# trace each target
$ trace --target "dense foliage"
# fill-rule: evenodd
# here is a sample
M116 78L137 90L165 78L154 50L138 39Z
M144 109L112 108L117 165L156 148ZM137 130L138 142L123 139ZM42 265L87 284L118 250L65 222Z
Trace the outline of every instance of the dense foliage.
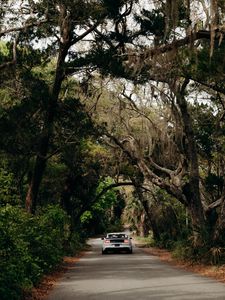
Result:
M65 245L69 243L70 227L70 221L63 210L57 206L48 207L42 212L35 216L30 215L20 208L9 204L0 208L0 230L1 234L0 243L0 266L1 270L0 281L0 291L1 299L20 299L23 293L30 290L36 284L37 284L43 275L53 269L62 259L65 254ZM77 238L75 248L79 249L80 242Z
M203 258L214 263L223 262L225 257L225 105L224 18L225 8L224 1L165 0L161 1L128 0L118 1L87 1L40 0L36 1L0 1L0 227L0 299L17 299L39 281L42 276L60 262L65 252L73 252L87 236L110 230L120 230L123 223L127 223L141 235L149 235L149 230L156 244L165 247L176 247L176 253L199 260Z

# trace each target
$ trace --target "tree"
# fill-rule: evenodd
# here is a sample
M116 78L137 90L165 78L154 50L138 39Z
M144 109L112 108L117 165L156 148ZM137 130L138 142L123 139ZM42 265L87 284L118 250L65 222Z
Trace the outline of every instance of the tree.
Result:
M211 90L209 93L218 92L223 93L223 86L217 84L219 78L223 78L223 72L216 72L207 77L202 75L201 69L197 69L202 63L206 65L206 57L214 62L218 53L223 50L223 43L220 45L219 37L223 30L223 22L221 17L224 11L224 5L220 2L212 1L211 14L206 10L205 2L201 1L203 13L206 13L207 19L198 20L194 14L194 6L190 7L190 2L179 1L175 2L166 1L166 5L158 2L158 7L143 10L136 18L142 28L134 33L125 28L123 39L124 43L122 53L117 53L117 68L108 68L101 59L95 63L103 73L110 73L115 76L125 77L139 83L146 82L153 86L152 81L164 83L165 88L163 92L156 93L156 97L166 101L171 104L172 125L170 129L174 134L174 142L164 135L164 140L160 138L161 146L159 143L153 146L154 151L147 155L143 150L142 138L137 128L132 127L132 123L126 120L127 114L123 113L125 106L118 112L120 124L125 129L121 134L121 129L116 132L115 129L108 135L122 150L127 156L131 164L138 166L145 179L164 189L188 207L192 219L193 231L197 242L204 243L207 230L207 222L204 210L205 204L200 188L199 159L193 126L193 119L190 113L187 98L189 79L194 81ZM162 145L168 143L179 157L175 163L171 156L167 159L161 154L164 159L160 160L156 153L157 149L163 149ZM149 46L146 39L140 46L141 51L132 50L133 45L138 46L136 38L141 35L146 36L152 35L153 39ZM208 205L206 210L209 210L219 203L221 204L223 197L213 204ZM128 107L134 111L136 102L130 97L132 104ZM169 133L169 121L166 121L164 131ZM102 55L109 56L112 46L109 51L104 51ZM138 107L139 115L143 114L142 107ZM184 32L183 36L179 39L179 30ZM162 28L157 31L157 24L161 24ZM201 59L195 63L196 56ZM154 135L153 130L147 134ZM190 51L186 48L190 44ZM172 160L169 166L168 160ZM152 122L151 117L148 123ZM105 37L104 42L108 42ZM153 90L158 90L156 86ZM133 118L129 116L129 121ZM211 26L209 31L210 21Z
M95 1L88 3L84 1L75 1L71 2L63 1L43 1L33 2L33 1L26 5L22 3L22 21L20 26L10 28L6 28L1 31L1 36L6 35L13 35L14 32L18 32L18 36L14 45L13 52L14 53L12 62L7 62L5 66L9 66L16 63L19 47L24 48L26 44L32 49L38 38L42 41L48 41L48 45L46 51L41 44L43 56L45 52L49 55L57 56L52 82L50 84L48 95L46 95L46 109L41 137L39 140L36 160L29 187L26 198L26 206L27 210L34 213L36 209L38 192L45 168L49 146L55 120L58 101L61 97L60 93L63 80L65 79L66 67L73 59L78 54L76 48L79 42L91 33L107 19L115 18L120 9L126 4L126 1L116 3L116 8L111 6L107 1L97 4ZM4 14L6 22L8 19L7 14Z
M40 186L49 157L54 156L54 139L57 135L56 128L60 131L57 111L72 89L79 97L72 96L71 100L75 98L84 101L92 101L92 115L103 127L101 139L122 151L121 158L138 173L142 176L141 184L150 183L164 189L188 208L191 215L194 235L203 244L208 225L207 215L220 206L221 210L214 229L214 239L217 239L224 226L222 219L224 212L224 184L220 183L220 192L214 201L208 201L207 188L201 186L205 179L201 172L205 167L202 151L202 138L195 132L197 123L201 128L199 118L194 114L190 99L194 93L197 102L204 91L211 98L212 108L217 98L221 118L219 127L223 129L224 103L224 71L219 62L224 51L223 32L224 4L220 1L212 1L210 12L207 8L205 1L156 1L149 6L140 1L103 1L99 3L82 1L48 1L30 2L24 13L20 26L2 29L2 36L11 37L7 50L1 58L3 64L9 62L11 57L16 57L16 68L7 71L8 88L13 85L12 75L20 78L16 91L17 99L22 99L21 87L25 87L33 100L41 104L41 112L27 143L30 149L32 138L34 139L35 164L30 177L26 205L28 211L35 213ZM92 84L97 77L102 77L110 82L105 93L103 85L97 88ZM28 73L36 92L40 86L43 92L42 96L38 97L38 93L33 96L25 78ZM48 78L41 80L44 65L49 61L53 64ZM112 105L111 116L106 117L107 96L117 101ZM76 84L70 85L69 76L76 74L82 72ZM124 78L117 87L113 87L112 78ZM116 166L117 178L121 175L119 162ZM99 114L99 104L102 100L103 115ZM203 9L200 18L196 14L196 9ZM23 135L29 137L29 128ZM223 142L220 135L220 145L223 150ZM4 21L8 16L3 11ZM25 113L31 116L32 109ZM213 155L219 155L217 148ZM135 88L129 93L130 86ZM222 174L220 181L225 181ZM11 144L8 138L6 145ZM223 167L219 167L220 175ZM41 40L34 46L37 39ZM40 128L42 133L37 135ZM40 49L34 52L35 47ZM68 181L72 178L70 173Z
M183 81L176 79L175 84L171 81L170 85L162 85L157 87L152 84L150 91L145 92L145 96L141 94L141 89L134 88L135 92L129 94L124 87L119 85L109 93L108 98L107 106L111 105L110 110L110 117L105 110L107 97L104 93L103 99L98 99L95 109L97 113L96 118L108 126L106 134L122 151L124 155L115 154L117 157L121 157L119 172L132 180L132 173L125 175L121 168L124 159L128 159L128 163L138 168L144 179L137 186L143 186L151 183L165 190L171 195L181 202L182 205L186 206L190 214L196 243L204 243L208 238L208 221L206 217L206 210L210 210L212 201L206 201L201 187L202 181L198 170L203 166L203 162L198 162L201 158L199 150L200 145L198 138L196 144L197 129L195 132L193 124L199 122L199 115L195 115L195 119L189 114L192 112L190 103L186 100L188 90L186 90L189 81ZM145 201L142 199L141 203L145 206ZM157 102L162 107L156 105L156 96ZM131 97L135 94L135 100Z

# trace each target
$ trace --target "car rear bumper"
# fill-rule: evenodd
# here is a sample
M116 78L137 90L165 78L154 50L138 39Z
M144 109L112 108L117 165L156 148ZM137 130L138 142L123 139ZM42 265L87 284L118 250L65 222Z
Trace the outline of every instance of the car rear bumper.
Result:
M132 247L124 246L118 246L112 247L106 246L108 247L103 247L103 250L107 250L111 249L110 250L116 249L120 249L123 250L121 249L127 250L132 249Z
M123 251L127 251L131 252L132 250L132 246L126 245L114 246L113 244L112 246L108 245L107 246L103 246L102 249L103 252L107 252L108 250L108 252L112 251L110 252Z

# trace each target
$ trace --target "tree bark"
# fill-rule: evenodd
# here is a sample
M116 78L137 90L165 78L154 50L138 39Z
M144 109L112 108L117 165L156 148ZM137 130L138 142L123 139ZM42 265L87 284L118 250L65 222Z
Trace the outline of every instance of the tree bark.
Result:
M187 208L189 212L192 222L193 233L194 239L196 243L203 242L206 231L206 224L203 207L201 201L200 197L199 178L199 166L198 159L197 150L194 133L192 126L192 120L188 110L188 106L185 97L185 89L189 82L188 80L185 80L183 84L176 94L177 98L177 104L180 110L182 120L183 124L186 141L184 149L187 161L188 167L188 182L184 185L182 189L185 196L187 200Z
M151 212L149 208L148 202L149 201L145 200L143 201L142 202L143 206L148 219L150 225L152 230L154 240L157 241L161 240L160 239L160 234L156 223L154 219L154 216L153 218Z
M47 156L49 148L50 139L52 135L54 122L58 100L61 87L64 76L64 65L66 56L71 45L72 37L70 25L68 19L66 8L64 6L60 6L61 20L60 30L61 34L61 38L59 46L59 51L55 73L54 82L52 88L49 93L48 104L46 114L40 140L39 145L38 151L32 176L29 186L28 191L26 196L25 205L27 211L34 214L36 210L37 204L37 198L40 185L42 180L46 165Z
M221 203L219 216L216 222L213 234L213 243L216 244L220 245L221 243L222 245L224 244L225 230L225 191L224 194L222 198L222 203Z
M143 182L139 183L139 184L133 179L134 186L139 199L144 209L145 215L146 215L149 227L151 228L153 233L153 237L154 239L159 241L160 239L160 233L159 233L157 225L154 219L154 216L153 218L150 210L148 201L145 199L143 193L141 189L141 186L142 184L143 186Z

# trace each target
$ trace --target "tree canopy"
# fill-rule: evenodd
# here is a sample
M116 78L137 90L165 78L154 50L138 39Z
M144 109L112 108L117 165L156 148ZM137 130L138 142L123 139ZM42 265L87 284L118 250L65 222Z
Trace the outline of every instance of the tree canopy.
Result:
M89 233L98 233L111 228L120 228L122 220L144 234L150 229L155 239L162 244L172 244L177 238L190 241L188 246L196 253L201 247L207 255L214 246L224 250L225 215L225 125L224 121L225 111L224 61L225 5L223 0L175 0L152 1L138 0L97 1L93 0L54 1L48 0L22 1L0 1L0 134L0 214L5 218L0 227L3 233L0 246L4 248L8 236L12 236L11 245L20 245L15 249L17 257L22 257L21 249L26 249L26 257L21 259L24 278L20 278L21 289L35 283L44 271L45 260L32 247L31 238L38 239L37 226L44 230L45 226L53 226L58 219L56 235L51 237L53 246L58 247L59 251L55 257L43 239L37 247L49 251L51 258L49 265L59 262L64 248L68 250L74 240L81 240ZM17 215L18 221L12 230L4 231L13 217ZM5 255L2 267L9 276L13 276ZM36 274L29 273L26 261L34 261ZM23 228L30 225L32 232L27 229L25 236L19 234L20 222ZM53 241L57 234L62 244L55 245ZM12 293L7 296L17 300L16 295ZM14 276L12 281L17 284ZM50 224L46 221L48 215Z

